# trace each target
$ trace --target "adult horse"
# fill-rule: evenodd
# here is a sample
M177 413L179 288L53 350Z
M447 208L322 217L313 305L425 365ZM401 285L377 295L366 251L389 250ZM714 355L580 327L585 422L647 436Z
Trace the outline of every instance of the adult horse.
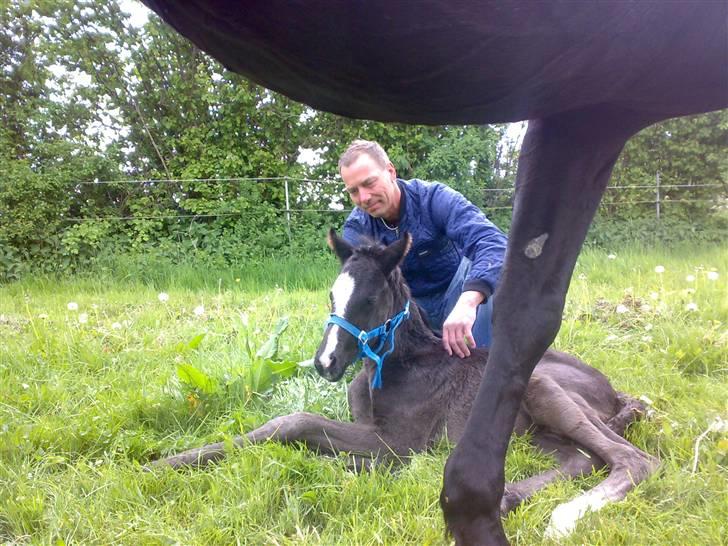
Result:
M504 270L495 304L493 338L487 370L462 438L446 464L441 503L448 526L460 544L506 544L498 509L504 485L503 461L516 414L535 364L556 336L571 275L581 246L615 162L626 141L640 129L667 118L728 107L728 2L711 0L684 2L524 2L447 0L340 2L323 0L238 2L233 0L143 0L184 35L229 67L268 87L320 109L354 117L414 123L482 123L530 120L520 157L513 218Z

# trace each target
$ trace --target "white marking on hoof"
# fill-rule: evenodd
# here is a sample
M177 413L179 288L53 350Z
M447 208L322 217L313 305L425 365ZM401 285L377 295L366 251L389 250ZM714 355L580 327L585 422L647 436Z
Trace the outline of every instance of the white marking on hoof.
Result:
M354 279L349 273L344 272L337 278L332 287L333 313L340 316L345 316L346 308L354 291L355 285ZM324 349L319 361L323 368L328 368L331 364L331 358L338 342L338 334L341 329L338 325L333 325L329 331Z
M545 537L554 540L566 537L573 532L576 527L578 521L587 513L591 511L595 513L611 501L605 493L597 491L593 491L582 495L571 501L560 505L556 507L551 516L550 522L545 533Z
M524 250L525 255L529 258L534 259L541 255L545 242L549 237L548 233L545 233L531 240L526 246Z

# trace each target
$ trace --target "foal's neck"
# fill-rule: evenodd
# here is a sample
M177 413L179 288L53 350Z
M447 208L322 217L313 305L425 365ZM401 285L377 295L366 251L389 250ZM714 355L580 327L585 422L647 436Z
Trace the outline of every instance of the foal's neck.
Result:
M413 299L399 269L395 269L388 279L390 289L393 295L393 303L390 318L402 311L407 301L410 301L410 317L403 322L396 332L395 337L395 349L385 362L384 366L410 358L423 349L427 350L431 344L439 345L439 340L426 324L416 303Z

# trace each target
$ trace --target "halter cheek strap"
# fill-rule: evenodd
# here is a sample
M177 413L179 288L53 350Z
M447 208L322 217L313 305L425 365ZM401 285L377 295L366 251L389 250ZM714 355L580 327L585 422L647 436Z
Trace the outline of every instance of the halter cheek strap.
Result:
M404 308L400 313L389 319L383 324L375 328L368 332L360 329L355 326L342 317L332 313L326 322L325 326L332 324L339 326L356 338L359 346L359 353L355 359L356 361L365 356L374 361L376 365L376 370L375 375L372 381L372 388L382 388L382 371L383 363L387 356L394 350L395 342L395 334L396 330L403 321L409 317L409 309L410 303L408 299ZM369 344L369 340L377 337L380 339L377 349L373 351ZM379 355L388 340L391 347L383 353Z

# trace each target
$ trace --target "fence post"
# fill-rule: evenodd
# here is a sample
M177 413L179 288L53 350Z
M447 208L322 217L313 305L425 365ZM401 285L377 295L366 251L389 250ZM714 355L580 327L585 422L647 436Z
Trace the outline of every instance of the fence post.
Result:
M660 173L661 172L657 171L656 176L656 216L658 222L660 219Z
M285 194L286 208L287 226L286 227L289 244L290 245L292 244L291 227L290 205L289 194L288 178L285 178L284 181Z

